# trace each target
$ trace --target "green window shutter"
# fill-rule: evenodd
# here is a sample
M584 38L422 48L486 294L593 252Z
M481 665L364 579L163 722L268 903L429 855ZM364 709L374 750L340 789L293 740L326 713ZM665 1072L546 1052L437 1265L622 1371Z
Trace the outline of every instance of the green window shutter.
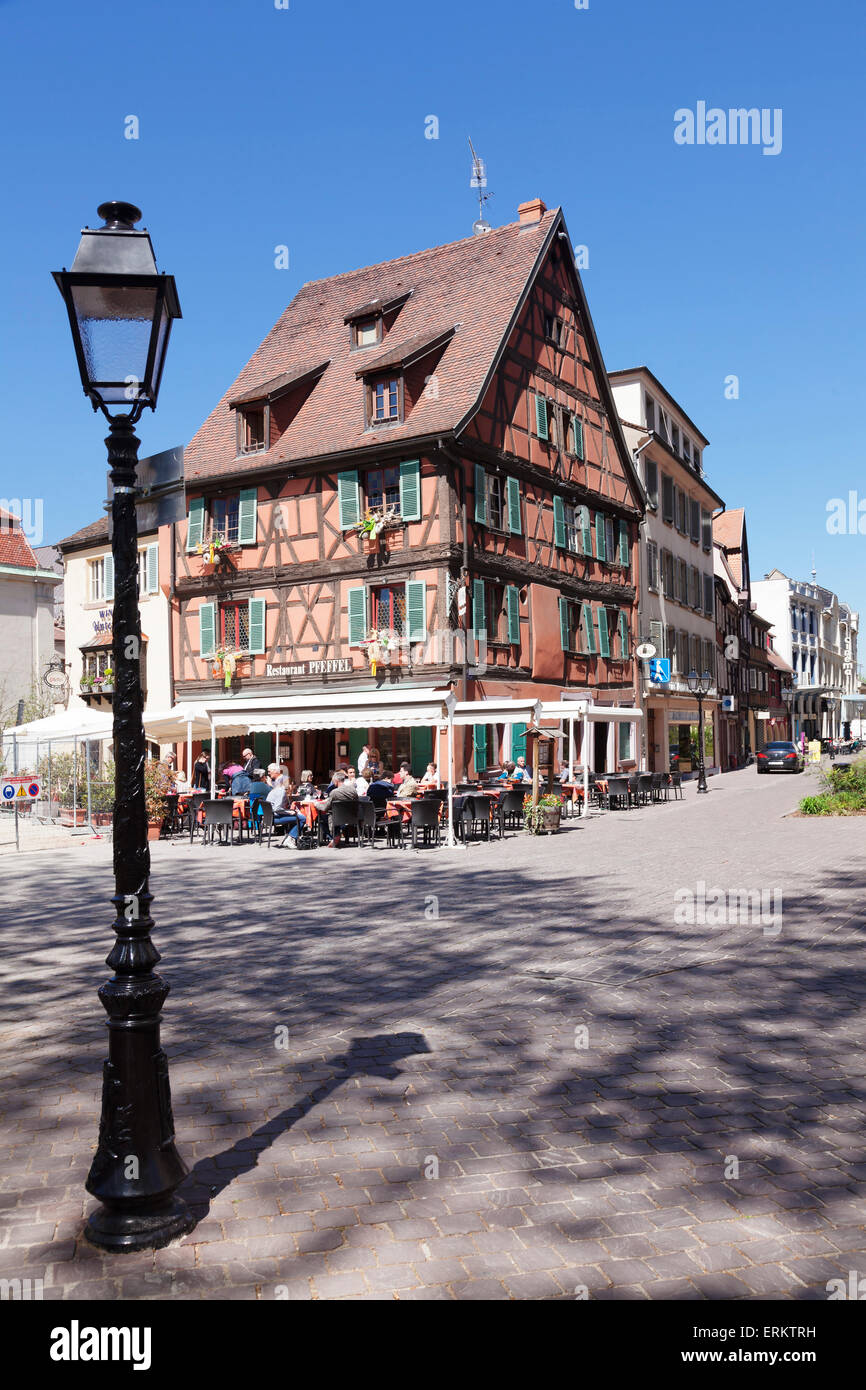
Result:
M620 654L623 658L627 658L630 654L629 647L629 640L628 617L625 610L621 610L619 616L620 650Z
M591 605L585 602L582 606L582 613L584 629L586 641L586 651L590 654L596 654L597 650L593 617Z
M415 460L400 462L400 503L401 515L404 520L421 520L420 460Z
M536 431L539 438L545 440L549 439L547 402L545 397L535 394L535 403Z
M473 725L473 745L476 776L480 775L482 771L487 765L487 725Z
M628 527L628 523L624 520L619 520L619 561L624 567L628 567L630 563L630 551Z
M210 657L214 655L216 640L216 605L213 601L201 605L199 609L200 639L199 649L201 657Z
M606 560L605 537L605 519L604 515L600 513L596 513L595 518L596 544L596 559L601 560Z
M609 633L608 628L607 611L604 606L600 606L598 612L598 620L599 642L600 653L607 658L610 654Z
M104 600L114 600L114 562L112 554L107 554L104 558L104 569L103 573L104 579Z
M554 494L553 503L554 531L554 542L557 547L565 548L566 542L564 507L563 497Z
M257 491L255 487L240 490L239 501L238 541L242 545L252 545L256 543L257 537Z
M512 725L511 740L511 759L515 761L520 757L526 757L526 733L527 725L524 723L516 723Z
M486 525L487 521L487 507L486 474L484 468L477 463L474 468L474 480L475 506L474 519L477 524Z
M569 651L569 633L568 610L568 604L567 600L560 596L559 601L560 626L561 646L563 651Z
M410 728L410 765L413 775L419 778L426 774L427 764L433 761L433 729L429 727ZM353 766L357 763L353 760Z
M248 602L248 650L251 655L258 654L264 654L266 637L265 626L265 613L266 609L265 600L261 598L250 598Z
M592 537L590 515L588 507L581 507L580 512L581 518L580 522L582 535L582 542L584 554L591 557L592 555Z
M406 586L406 605L407 637L410 642L423 642L427 639L426 616L426 583L422 581L407 581Z
M367 638L367 605L366 590L364 585L348 589L347 594L348 620L348 641L350 646L357 646Z
M507 505L508 529L511 534L518 535L522 534L520 489L518 480L509 476L506 480L507 492Z
M151 543L146 550L146 590L147 594L154 594L158 592L158 566L159 548L158 543Z
M486 632L487 626L486 618L485 587L483 580L474 580L472 585L473 597L473 627L476 635L482 631Z
M580 460L584 460L584 442L583 425L576 415L572 415L572 424L573 451Z
M519 590L515 585L508 585L505 590L507 622L507 639L510 644L520 644Z
M191 500L189 506L187 542L186 547L187 552L195 551L197 546L203 541L205 514L205 498L199 497Z
M345 530L358 525L360 518L359 478L356 469L338 473L337 482L338 486L339 521L340 529Z

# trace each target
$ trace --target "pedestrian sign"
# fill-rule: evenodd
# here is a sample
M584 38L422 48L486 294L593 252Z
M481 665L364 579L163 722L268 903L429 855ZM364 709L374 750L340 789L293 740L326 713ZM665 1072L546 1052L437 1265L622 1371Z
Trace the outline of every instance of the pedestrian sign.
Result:
M0 796L5 804L15 803L13 804L29 803L41 797L41 779L31 776L29 777L5 777L0 784Z
M670 659L656 658L650 661L649 666L649 679L651 684L656 685L665 685L670 683Z

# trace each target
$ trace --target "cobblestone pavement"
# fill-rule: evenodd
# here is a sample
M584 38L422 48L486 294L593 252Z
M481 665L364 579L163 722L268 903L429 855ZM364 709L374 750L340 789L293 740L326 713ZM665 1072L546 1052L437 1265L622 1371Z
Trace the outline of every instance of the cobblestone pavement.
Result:
M158 1253L108 1257L83 1241L84 1180L95 1143L105 1031L96 992L110 940L110 856L102 842L7 861L1 891L4 974L0 1276L43 1278L45 1298L535 1299L589 1297L595 1299L826 1299L828 1279L864 1274L863 952L866 917L863 821L785 818L813 777L756 778L753 769L711 780L711 795L568 824L559 835L447 851L345 850L335 854L161 844L154 847L155 936L172 989L164 1016L179 1147L191 1170L182 1190L200 1218L190 1235ZM764 919L714 925L712 889L764 891ZM690 921L683 889L699 902Z

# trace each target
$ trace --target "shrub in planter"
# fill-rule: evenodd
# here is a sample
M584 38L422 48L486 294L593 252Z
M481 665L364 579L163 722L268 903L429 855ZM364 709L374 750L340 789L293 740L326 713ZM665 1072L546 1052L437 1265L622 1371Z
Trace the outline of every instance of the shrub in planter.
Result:
M172 775L165 763L150 759L144 763L145 801L149 828L156 827L156 835L148 838L157 838L166 812L165 797L170 791L172 784Z
M531 796L527 796L524 801L524 819L527 830L534 834L549 833L556 833L560 828L562 805L560 797L554 794L544 794L539 797L537 805L533 808Z

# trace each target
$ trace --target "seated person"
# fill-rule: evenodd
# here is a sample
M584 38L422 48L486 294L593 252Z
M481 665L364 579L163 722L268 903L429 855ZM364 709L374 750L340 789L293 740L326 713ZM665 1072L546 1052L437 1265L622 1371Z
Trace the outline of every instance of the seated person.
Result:
M375 780L370 780L367 793L368 798L379 808L384 806L386 802L394 797L395 790L388 770L384 769Z
M392 780L395 787L399 787L406 777L410 775L410 770L408 762L402 761L398 770L393 776Z
M257 800L266 800L273 787L261 776L256 780L251 780L247 792L249 805L252 808Z
M397 798L402 800L411 799L416 794L419 789L419 784L408 769L404 774L397 790Z
M250 778L245 772L241 771L232 777L230 789L233 796L245 795L249 792L252 782Z
M298 811L290 811L286 809L287 788L277 783L272 787L267 796L267 800L274 808L274 827L282 827L286 832L280 844L298 849L298 839L300 831L306 827L306 818Z
M515 764L512 762L505 762L500 773L498 775L495 780L502 781L512 780L515 775Z
M359 797L366 797L369 789L369 781L361 772L354 777L354 781Z
M334 805L347 805L355 808L357 813L358 799L357 791L353 783L349 782L345 772L341 770L334 774L334 790L327 795L324 800L318 803L320 813L331 812ZM341 846L341 833L334 830L333 817L329 813L329 828L331 836L330 847L337 848Z
M532 782L532 772L526 768L525 757L518 757L516 764L511 775L512 780L520 782Z
M296 797L300 800L318 796L318 790L313 781L313 775L311 770L303 770L301 774L301 779L296 789Z
M426 771L420 782L421 787L438 787L439 780L435 765L432 763L428 763Z

